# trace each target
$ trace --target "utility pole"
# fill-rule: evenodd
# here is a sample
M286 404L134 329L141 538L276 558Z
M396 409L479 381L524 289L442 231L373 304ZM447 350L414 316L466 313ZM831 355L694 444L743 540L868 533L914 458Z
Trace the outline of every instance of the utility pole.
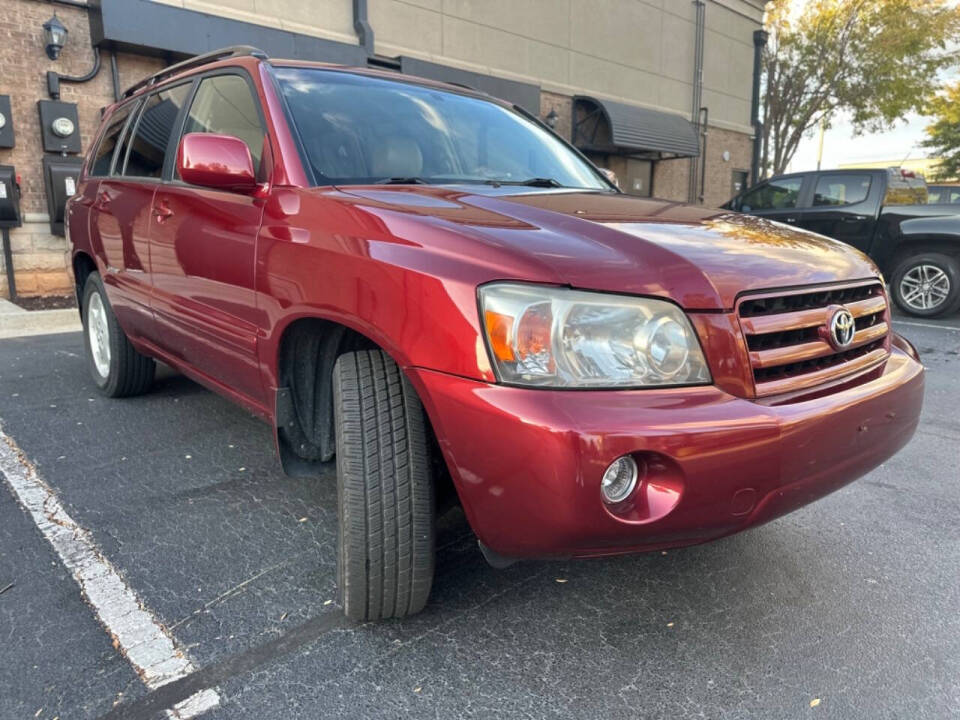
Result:
M818 172L821 168L821 164L822 160L826 127L827 121L825 115L820 122L819 143L817 159L817 164L816 168Z

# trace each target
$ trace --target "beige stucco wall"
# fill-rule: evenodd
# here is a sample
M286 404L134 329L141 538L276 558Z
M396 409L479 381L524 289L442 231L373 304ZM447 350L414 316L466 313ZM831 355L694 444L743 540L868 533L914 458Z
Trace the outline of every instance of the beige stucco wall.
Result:
M353 26L352 0L151 0L156 2L243 21L348 43L356 43L357 39Z
M475 71L540 84L545 91L566 94L593 94L690 116L695 32L693 2L680 0L369 0L370 20L375 32L377 53L388 55L410 55ZM740 0L711 0L707 1L703 102L710 107L711 124L748 133L753 53L752 32L760 27L763 3Z
M376 52L385 56L408 55L479 72L540 84L545 91L567 94L593 94L690 116L695 32L693 3L689 0L368 0L370 22L375 32ZM707 0L703 99L716 126L748 132L753 50L752 32L761 26L763 0ZM153 0L177 6L355 44L351 0Z

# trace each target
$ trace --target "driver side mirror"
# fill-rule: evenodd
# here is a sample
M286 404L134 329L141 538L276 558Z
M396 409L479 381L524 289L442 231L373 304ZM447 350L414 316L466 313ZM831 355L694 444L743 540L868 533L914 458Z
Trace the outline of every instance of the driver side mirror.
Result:
M205 133L188 133L181 139L177 155L176 167L180 178L188 184L246 194L254 191L257 185L252 158L248 147L244 141L234 136Z
M603 174L606 178L609 181L619 189L620 189L620 186L617 175L611 170L607 168L598 168L601 174Z

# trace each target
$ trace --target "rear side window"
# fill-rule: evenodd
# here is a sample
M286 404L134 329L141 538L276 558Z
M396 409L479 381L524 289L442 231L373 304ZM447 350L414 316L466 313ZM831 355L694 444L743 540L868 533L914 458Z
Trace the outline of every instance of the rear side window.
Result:
M839 174L835 175L821 175L817 183L813 200L814 207L849 205L862 202L867 199L871 184L871 176L862 174Z
M741 211L746 212L765 210L791 209L796 207L803 182L803 176L770 181L745 194L741 199L740 206Z
M135 107L135 103L130 103L116 110L111 117L109 125L104 132L93 158L89 170L89 176L105 176L109 175L114 152L132 108Z
M161 178L168 147L178 115L186 100L190 87L189 83L155 92L148 97L138 120L123 175L134 177Z
M234 136L244 141L250 150L255 172L259 170L264 141L264 133L256 101L246 80L238 75L218 75L203 79L198 88L186 120L183 133L210 133Z

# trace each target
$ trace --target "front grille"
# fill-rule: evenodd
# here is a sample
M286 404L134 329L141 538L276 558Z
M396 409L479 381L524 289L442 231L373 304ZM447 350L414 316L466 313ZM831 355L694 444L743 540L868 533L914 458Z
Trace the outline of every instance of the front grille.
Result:
M885 360L889 353L889 322L887 301L882 285L876 282L863 283L746 297L737 305L740 324L746 340L757 398L804 390L870 368ZM832 317L842 308L846 308L855 319L855 333L852 341L847 347L839 347L831 340L830 325Z

